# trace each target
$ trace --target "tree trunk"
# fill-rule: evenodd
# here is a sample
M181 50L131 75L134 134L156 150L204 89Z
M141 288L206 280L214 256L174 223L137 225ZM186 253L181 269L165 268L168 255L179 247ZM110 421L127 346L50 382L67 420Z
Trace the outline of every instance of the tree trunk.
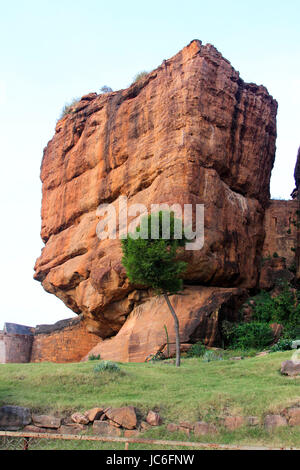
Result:
M176 341L176 366L179 367L180 365L180 342L179 327L179 323L178 318L172 306L167 293L165 292L164 291L163 295L169 308L174 320L175 329Z

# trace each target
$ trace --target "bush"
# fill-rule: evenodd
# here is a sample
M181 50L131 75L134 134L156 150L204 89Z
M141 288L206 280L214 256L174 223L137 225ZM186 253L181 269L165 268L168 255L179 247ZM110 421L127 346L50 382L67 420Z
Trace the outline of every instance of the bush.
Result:
M206 349L202 342L200 341L191 346L191 347L187 352L187 357L201 357L205 354L206 350Z
M205 352L203 356L203 362L206 362L219 361L223 360L223 358L222 354L212 350L209 350Z
M101 372L106 371L115 372L119 372L120 370L119 366L115 363L110 361L103 361L95 366L94 368L94 372Z
M273 340L273 334L272 330L268 324L261 322L255 322L247 323L243 323L233 326L229 339L229 344L232 349L239 349L244 350L253 348L254 349L263 349L271 344Z
M136 83L147 76L149 72L145 71L140 71L142 72L137 73L133 79L133 80L132 84Z
M88 360L92 361L99 360L101 359L100 355L94 356L96 355L92 354L88 357Z
M113 92L112 88L108 86L104 85L100 90L100 92L106 94L104 93L109 93Z
M281 283L282 292L274 298L271 297L270 293L263 291L253 299L256 301L253 309L253 320L260 322L270 323L273 322L280 323L284 328L284 336L293 339L295 339L297 329L300 327L300 291L292 291L287 283Z
M274 344L270 350L270 352L276 352L281 351L292 350L292 340L290 339L280 339L275 345Z
M72 113L73 111L73 109L78 102L80 101L79 98L74 98L70 103L66 103L63 108L61 114L60 119L61 119L65 116Z

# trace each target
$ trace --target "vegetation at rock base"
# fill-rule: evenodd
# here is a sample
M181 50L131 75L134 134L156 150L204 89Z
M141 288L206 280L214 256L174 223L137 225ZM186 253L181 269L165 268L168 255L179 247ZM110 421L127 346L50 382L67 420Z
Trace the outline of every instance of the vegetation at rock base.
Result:
M206 350L206 348L204 344L200 341L191 346L191 347L187 352L187 357L201 357L205 354Z
M146 413L150 409L158 409L164 421L161 427L151 429L142 435L146 438L154 438L195 440L182 434L167 433L166 424L173 422L201 420L218 424L221 417L228 414L235 415L263 417L267 414L280 412L287 407L299 404L299 378L292 379L280 374L280 367L282 362L291 358L291 351L274 353L263 357L255 357L237 361L229 360L224 353L222 361L203 362L202 358L183 358L180 371L164 361L146 363L134 363L118 364L123 374L114 374L104 371L98 374L94 372L95 363L88 361L84 363L68 364L43 363L37 364L2 364L0 370L0 406L7 404L26 406L40 414L49 414L69 416L74 411L82 412L93 407L103 405L118 407L128 405L134 406ZM286 427L269 433L260 426L255 428L243 428L230 432L225 430L214 436L202 436L200 441L247 445L300 446L300 438L299 427ZM113 448L108 443L99 448Z
M297 339L298 331L300 327L300 290L295 289L291 289L291 286L287 282L279 284L280 290L277 296L272 296L270 292L263 291L255 297L253 298L254 302L253 311L253 320L266 323L280 323L284 328L284 338Z
M300 338L300 291L285 282L280 281L277 285L278 291L277 295L263 290L260 293L248 300L247 305L251 305L251 322L243 322L235 324L227 321L222 321L222 332L224 340L224 344L228 347L234 349L242 349L257 348L261 349L269 347L274 343L274 337L270 325L274 323L281 325L283 329L280 340L272 347L272 351L281 351L290 349L291 341Z
M255 322L248 323L232 324L230 331L227 336L228 341L230 346L234 349L240 349L245 350L251 348L263 349L271 344L274 338L272 330L267 323L259 322L255 321Z
M180 366L180 348L179 325L178 318L169 300L169 294L179 293L183 286L183 282L181 277L187 266L187 263L180 260L178 256L179 249L184 247L187 241L183 232L183 225L181 220L176 218L173 212L160 211L157 213L142 217L140 225L136 228L135 232L122 239L122 244L123 256L122 261L129 279L134 284L140 284L146 287L153 289L156 294L163 295L173 317L176 336L176 366ZM177 238L178 232L181 232L181 238Z
M97 355L91 354L88 358L89 361L99 361L101 359L100 355Z

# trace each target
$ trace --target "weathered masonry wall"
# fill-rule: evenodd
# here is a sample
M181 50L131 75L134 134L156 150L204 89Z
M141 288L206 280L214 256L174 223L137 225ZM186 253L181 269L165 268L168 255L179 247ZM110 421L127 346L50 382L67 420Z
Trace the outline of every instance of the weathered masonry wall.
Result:
M88 332L86 328L85 321L80 317L69 320L63 321L51 326L40 326L36 328L30 362L53 362L58 363L79 362L101 339L97 336Z
M79 362L101 339L97 336L88 332L86 328L85 322L81 315L77 317L58 322L53 325L40 325L35 328L26 327L21 325L11 324L5 323L4 330L0 332L0 363L54 362L59 363L75 362Z
M10 363L26 363L30 361L32 347L33 341L33 329L29 327L21 325L6 323L4 326L4 330L1 336L2 336L1 344L0 348L2 351L0 355L1 362Z
M5 350L4 335L3 331L0 331L0 364L5 363L5 357L6 359Z
M296 200L271 200L269 205L265 213L265 220L264 222L266 235L264 243L263 253L263 257L273 256L275 252L280 257L286 258L286 266L289 267L296 263L297 236L298 232L297 221L297 211L299 208L299 202Z

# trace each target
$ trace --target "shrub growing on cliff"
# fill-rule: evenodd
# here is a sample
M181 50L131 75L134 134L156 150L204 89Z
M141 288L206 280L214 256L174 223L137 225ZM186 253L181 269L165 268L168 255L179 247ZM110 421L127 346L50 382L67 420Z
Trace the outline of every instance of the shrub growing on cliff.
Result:
M123 256L122 261L127 273L129 280L133 283L142 285L154 289L155 293L162 294L167 304L173 318L174 322L176 337L176 366L180 366L180 348L179 325L178 318L169 298L169 294L173 294L179 292L182 288L183 283L181 277L188 264L178 259L178 249L184 247L186 243L185 235L180 239L174 237L178 228L178 223L182 225L182 221L174 218L174 213L168 213L161 211L146 217L142 218L140 226L136 228L135 232L122 240L122 244ZM163 235L166 217L169 217L169 237L166 239ZM157 227L157 235L153 234L151 228Z
M75 98L70 102L65 104L63 108L61 113L60 118L61 119L65 116L72 113L75 105L79 102L79 98Z
M138 73L134 76L132 84L136 83L147 76L148 74L148 72L146 71L142 71Z
M100 92L104 94L113 92L112 88L108 86L105 85L101 87Z

